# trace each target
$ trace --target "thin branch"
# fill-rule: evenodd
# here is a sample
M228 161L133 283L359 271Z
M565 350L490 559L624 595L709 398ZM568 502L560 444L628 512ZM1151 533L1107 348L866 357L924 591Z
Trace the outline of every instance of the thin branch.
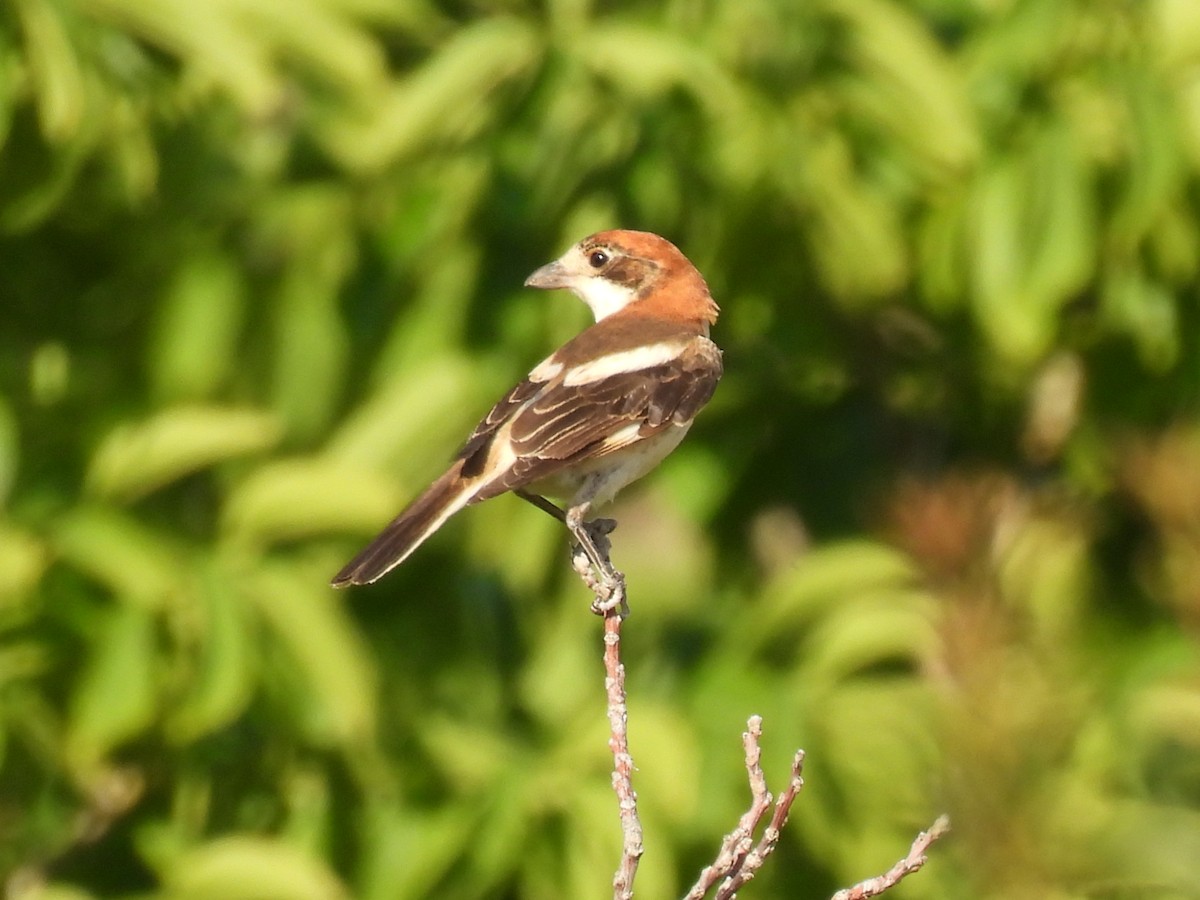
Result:
M632 778L634 763L628 747L628 713L625 689L625 669L620 659L621 626L628 611L624 576L611 565L609 534L616 525L611 519L583 523L572 551L572 566L594 595L593 610L604 617L604 656L607 715L610 726L609 746L614 762L612 784L618 800L623 839L622 856L613 880L614 900L633 900L633 881L644 849L643 835ZM756 844L754 834L773 801L761 765L762 718L752 715L743 736L745 762L751 793L751 806L723 841L715 861L705 869L683 900L701 900L717 885L716 900L736 900L738 890L755 876L776 847L792 805L803 786L804 750L798 750L794 756L789 784L774 804L773 814ZM831 900L865 900L891 888L924 865L929 846L949 830L949 818L943 815L914 841L907 856L886 873L838 892Z
M797 750L793 760L789 784L778 800L771 820L758 843L747 856L740 869L729 878L721 887L717 895L718 900L732 900L741 886L753 878L774 850L788 818L792 804L803 786L802 769L805 755L803 750Z
M752 716L748 721L748 729L743 735L746 768L752 797L750 809L741 817L736 828L725 837L714 863L704 869L696 883L686 895L684 900L701 900L714 885L720 884L716 895L719 900L732 900L741 886L752 879L773 851L788 817L792 803L803 785L802 771L804 751L797 751L793 761L791 779L776 803L771 819L758 843L754 844L754 834L763 816L771 807L772 801L760 763L761 753L759 742L762 732L761 716Z
M633 882L643 850L643 832L637 808L637 798L632 782L634 763L628 747L626 698L624 685L625 671L619 655L622 616L616 607L604 613L605 646L604 659L606 674L605 681L610 729L609 745L614 761L612 784L618 799L623 838L622 858L613 883L615 900L629 900L633 895Z
M905 877L919 870L927 860L927 852L930 846L950 830L950 819L944 814L939 817L928 831L920 833L913 842L907 855L896 863L888 872L880 876L865 880L854 886L837 892L831 900L864 900L878 895L899 883Z
M618 800L623 839L622 856L613 880L614 900L632 900L634 879L643 850L643 830L637 807L637 797L632 785L632 776L635 766L629 750L627 729L628 715L625 688L625 670L620 658L620 638L623 619L627 612L624 577L612 565L609 557L610 547L607 535L613 528L609 520L598 520L602 523L591 532L590 537L604 564L598 574L594 571L589 554L577 544L572 551L572 565L596 597L592 608L604 616L604 656L607 715L610 726L609 746L614 760L612 784Z

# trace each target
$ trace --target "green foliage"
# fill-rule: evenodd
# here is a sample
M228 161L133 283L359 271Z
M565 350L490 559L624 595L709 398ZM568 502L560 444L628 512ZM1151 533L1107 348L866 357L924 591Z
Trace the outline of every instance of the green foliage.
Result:
M747 803L738 735L753 712L765 716L767 776L778 787L794 746L808 749L807 782L780 851L746 894L810 897L885 869L942 809L956 826L909 896L1194 896L1200 856L1200 422L1196 421L1200 263L1200 17L1193 0L833 0L592 4L572 2L11 0L0 11L0 868L14 897L603 897L620 847L603 715L599 634L553 521L508 498L469 510L380 586L339 595L324 587L337 565L432 477L494 397L588 319L572 299L520 291L523 276L590 230L624 225L666 233L699 264L721 305L727 378L686 444L619 508L614 554L633 586L627 638L632 741L648 849L638 880L644 897L679 895Z

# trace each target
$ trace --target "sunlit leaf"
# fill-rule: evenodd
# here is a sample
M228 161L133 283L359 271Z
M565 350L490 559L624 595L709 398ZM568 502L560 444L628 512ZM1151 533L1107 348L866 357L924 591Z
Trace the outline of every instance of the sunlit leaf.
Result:
M1128 178L1118 206L1114 211L1111 225L1114 239L1122 249L1133 248L1156 224L1173 196L1180 188L1183 174L1180 142L1176 129L1176 116L1168 105L1170 101L1159 84L1141 69L1128 69L1118 73L1115 86L1122 92L1128 116L1129 159Z
M681 717L673 706L640 703L638 723L630 728L631 749L635 749L639 773L646 783L655 785L653 800L647 797L646 805L655 809L662 820L680 825L690 820L695 813L698 793L702 790L701 757L698 736L690 722Z
M888 591L880 594L863 593L847 598L820 621L813 630L800 654L812 684L835 682L869 669L901 666L917 670L927 661L935 657L940 645L936 604L929 596L915 592Z
M377 723L377 678L370 656L340 603L339 597L325 585L297 579L289 570L274 569L257 572L243 586L245 599L253 604L271 632L294 662L303 680L297 687L304 695L296 698L306 714L305 724L315 739L350 750L373 738Z
M194 595L200 614L195 634L190 638L196 645L194 667L188 674L186 686L169 711L166 728L175 740L185 743L224 727L245 710L256 684L257 662L255 641L257 634L252 615L232 578L214 565L197 573Z
M47 0L14 0L14 7L25 33L26 45L31 52L31 71L36 81L36 97L39 103L39 116L43 133L49 142L59 142L74 137L80 125L86 100L83 74L63 21L62 10Z
M763 598L755 620L764 638L777 633L778 629L790 623L809 623L860 594L900 589L912 583L917 573L911 561L895 550L882 544L860 540L828 545L806 555L792 568L780 574L777 582Z
M998 163L981 179L975 203L971 251L973 261L972 286L978 319L1002 359L1027 366L1046 349L1053 334L1055 309L1027 293L1030 244L1026 231L1026 202L1031 184L1019 160L1005 160Z
M370 810L364 817L364 863L358 896L365 900L388 900L429 897L444 877L453 870L474 837L479 811L473 803L440 806L436 811L381 809Z
M215 253L199 255L187 261L176 276L159 310L156 334L150 346L150 375L159 396L166 400L198 400L211 397L235 370L239 362L237 343L244 315L245 285L235 265L226 257Z
M498 88L527 73L536 60L537 46L528 25L512 18L499 16L477 21L459 31L423 67L392 88L389 97L367 116L350 116L324 135L332 151L351 168L371 170L445 141L456 142L477 133L490 120ZM492 109L483 102L493 97Z
M291 264L279 284L274 323L273 407L282 417L293 436L308 437L326 425L341 391L348 356L337 308L338 291L355 260L355 247L347 232L350 224L347 197L338 189L309 188L288 193L271 212L269 239L277 242L277 250L291 258Z
M89 487L99 496L130 500L154 490L176 479L223 461L265 450L275 444L280 435L279 422L273 415L253 410L215 407L175 406L139 423L119 426L105 438L95 452L88 473Z
M926 159L931 166L963 169L979 154L979 138L958 72L933 33L903 5L883 0L834 0L825 4L831 14L844 18L852 30L851 45L857 66L871 79L858 89L852 84L846 86L848 95L866 106L892 130L896 138L913 154Z
M19 462L19 420L1 394L0 397L0 509L5 506L17 474Z
M165 878L173 896L184 898L208 898L221 897L235 900L337 900L351 896L332 870L322 861L280 841L258 836L232 835L195 847L173 862Z
M82 674L71 696L66 742L66 755L75 774L87 782L105 758L120 743L140 735L147 729L156 714L160 687L155 618L148 610L131 605L121 605L108 610Z
M486 413L487 401L480 402L478 411L469 412L461 408L477 396L478 387L471 367L462 359L446 355L406 377L383 385L372 395L367 396L333 436L326 450L330 458L350 465L375 467L398 466L422 479L434 474L434 469L448 464L459 444L469 432L474 417Z
M263 542L351 530L365 532L377 529L399 511L405 498L399 492L394 481L369 470L322 458L302 460L282 460L259 467L231 491L222 518L223 531L236 539Z
M181 548L172 540L123 513L106 508L80 506L57 522L50 545L61 561L78 569L107 587L121 600L143 606L160 607L179 586L181 578Z
M272 68L269 60L270 48L256 39L231 13L237 6L229 3L215 3L199 6L176 2L160 3L153 0L86 0L85 9L99 20L127 29L144 40L179 58L197 79L225 89L249 113L263 115L279 105L283 88L281 75Z
M44 543L31 534L0 523L0 610L16 599L20 599L35 587L49 561L49 552Z

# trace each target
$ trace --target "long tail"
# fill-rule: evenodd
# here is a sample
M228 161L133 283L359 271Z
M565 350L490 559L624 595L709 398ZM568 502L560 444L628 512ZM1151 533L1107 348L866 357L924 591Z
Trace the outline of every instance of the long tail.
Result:
M390 523L376 538L344 567L331 581L332 587L342 587L353 584L368 584L377 580L400 564L446 521L452 515L468 503L479 489L479 482L464 480L461 476L462 463L458 462L439 478Z

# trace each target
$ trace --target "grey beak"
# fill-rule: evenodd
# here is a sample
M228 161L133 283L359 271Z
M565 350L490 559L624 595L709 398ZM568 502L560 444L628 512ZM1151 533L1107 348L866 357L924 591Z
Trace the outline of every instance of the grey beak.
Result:
M525 286L543 289L552 289L567 287L568 273L560 261L556 260L537 269L524 282Z

